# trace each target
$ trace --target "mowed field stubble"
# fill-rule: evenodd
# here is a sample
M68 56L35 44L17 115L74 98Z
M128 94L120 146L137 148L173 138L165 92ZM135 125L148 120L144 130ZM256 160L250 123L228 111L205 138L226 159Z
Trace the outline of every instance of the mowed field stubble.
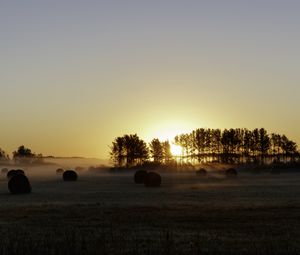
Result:
M212 173L205 177L196 176L195 172L175 172L161 173L162 185L158 188L147 188L142 184L135 184L133 178L135 172L119 173L110 173L106 171L91 172L86 170L78 171L78 180L74 182L63 182L62 177L56 174L56 166L42 166L25 169L32 186L32 194L12 195L8 193L6 176L1 176L0 187L0 254L31 254L40 252L46 254L187 254L296 254L300 252L299 238L300 234L300 174L286 172L276 176L266 172L256 175L239 171L238 178L227 178L220 174Z

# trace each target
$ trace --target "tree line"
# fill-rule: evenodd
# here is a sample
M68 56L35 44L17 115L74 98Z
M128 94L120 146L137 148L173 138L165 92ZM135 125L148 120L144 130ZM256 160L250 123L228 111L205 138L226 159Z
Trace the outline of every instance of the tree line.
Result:
M31 151L32 150L28 148L23 145L20 145L17 150L13 151L12 156L13 154L13 160L17 163L33 163L42 162L43 160L43 155L41 154L36 154ZM8 154L3 150L0 147L0 160L2 161L6 161L10 160L10 158Z
M164 141L162 142L157 139L153 139L149 145L144 141L136 134L127 134L123 136L115 138L115 139L112 143L110 155L112 160L116 166L120 167L124 166L129 167L137 164L141 164L148 160L151 156L154 162L164 163L168 163L172 158L171 149L169 141Z
M299 159L299 154L296 143L285 136L274 133L269 134L264 128L250 130L243 128L230 129L220 130L222 129L199 128L189 133L176 135L174 139L174 143L182 148L182 155L178 156L171 155L171 147L169 141L161 141L155 138L148 144L135 134L126 135L115 138L110 148L110 152L111 158L115 165L120 167L123 166L128 167L150 161L155 163L166 164L172 162L198 164L212 162L238 164L248 163L259 164L282 163L294 162Z
M236 163L252 163L263 164L295 161L299 157L299 153L297 150L297 144L293 141L289 139L284 135L273 133L269 134L264 128L250 130L245 128L227 129L223 130L217 129L208 129L200 128L186 134L182 134L175 137L175 143L183 148L183 154L181 158L183 160L195 162L196 161L200 163L205 162Z

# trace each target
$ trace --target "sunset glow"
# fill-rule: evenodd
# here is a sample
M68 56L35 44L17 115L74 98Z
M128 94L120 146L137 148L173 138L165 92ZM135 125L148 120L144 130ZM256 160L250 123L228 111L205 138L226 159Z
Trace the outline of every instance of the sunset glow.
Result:
M118 255L126 254L187 255L200 254L289 255L300 254L300 27L300 0L34 0L0 0L0 114L1 120L0 143L0 198L1 212L0 251L6 254L83 255L105 254Z
M170 144L171 148L171 152L173 156L181 156L182 154L182 147L177 145L173 143Z
M197 123L198 122L189 120L186 116L182 116L174 117L166 119L157 116L157 120L153 123L149 123L147 127L146 125L145 127L141 133L141 136L145 138L146 140L150 140L154 138L158 138L159 140L164 141L168 140L170 142L174 141L175 136L182 134L191 132L191 131L197 127ZM203 121L202 124L203 126Z
M256 3L241 1L76 1L29 1L3 1L0 10L0 29L3 42L0 47L0 53L3 60L0 64L0 85L3 96L0 102L1 116L0 146L9 154L21 144L29 146L35 152L47 155L81 156L103 158L109 158L108 147L116 136L136 133L148 143L154 138L172 141L176 135L191 131L197 128L264 127L272 132L283 133L300 143L300 119L292 116L299 116L300 112L298 105L300 92L299 79L299 2L267 1Z

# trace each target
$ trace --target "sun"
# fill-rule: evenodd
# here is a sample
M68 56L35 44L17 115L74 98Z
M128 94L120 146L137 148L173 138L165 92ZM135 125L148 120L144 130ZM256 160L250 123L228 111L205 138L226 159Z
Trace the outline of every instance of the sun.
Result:
M192 123L186 121L170 120L162 120L164 121L156 122L156 124L150 123L152 124L147 127L147 131L145 136L147 142L151 142L153 138L157 138L158 139L162 142L164 141L168 141L170 145L170 151L173 157L178 157L183 155L183 148L179 145L175 144L175 137L178 135L189 133L192 131L195 125Z
M173 143L170 143L171 154L174 156L181 156L182 154L182 147Z

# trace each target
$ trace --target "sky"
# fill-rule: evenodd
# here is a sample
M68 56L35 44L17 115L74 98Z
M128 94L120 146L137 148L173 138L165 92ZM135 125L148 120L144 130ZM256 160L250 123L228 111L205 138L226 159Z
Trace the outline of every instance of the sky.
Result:
M114 138L129 133L136 133L148 143L152 138L169 139L179 133L188 132L197 128L265 128L272 132L283 134L300 144L300 74L299 70L300 64L300 1L292 0L141 0L0 0L0 119L1 123L0 147L10 153L22 144L36 152L46 155L108 158L110 145Z

